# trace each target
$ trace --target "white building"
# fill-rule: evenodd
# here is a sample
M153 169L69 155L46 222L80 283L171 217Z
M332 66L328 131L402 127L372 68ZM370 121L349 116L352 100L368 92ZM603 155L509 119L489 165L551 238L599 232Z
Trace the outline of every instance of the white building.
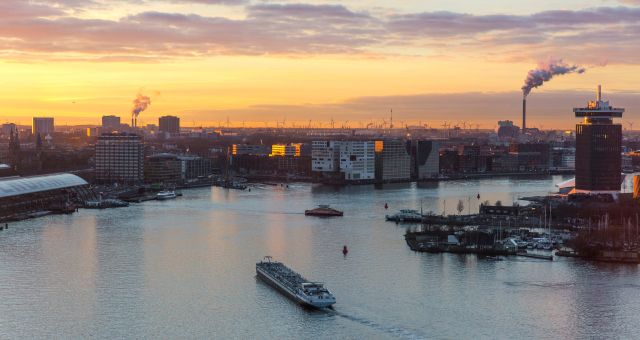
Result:
M375 177L375 162L374 141L342 141L339 146L340 152L340 170L344 175L344 179L348 181L353 180L373 180Z
M373 180L375 177L375 162L374 141L314 141L312 144L312 171L317 172L340 172L345 180L349 181L366 180Z
M312 172L336 172L340 170L340 164L339 160L340 154L339 142L333 141L312 141Z

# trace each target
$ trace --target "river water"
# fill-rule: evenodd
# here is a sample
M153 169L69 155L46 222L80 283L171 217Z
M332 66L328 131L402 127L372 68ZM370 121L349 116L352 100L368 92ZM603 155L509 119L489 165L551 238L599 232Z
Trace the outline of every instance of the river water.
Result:
M414 184L391 185L378 190L371 186L356 186L337 189L296 183L288 187L257 185L250 191L229 191L219 188L184 190L184 196L172 201L153 201L113 210L84 210L72 215L45 217L11 224L10 229L0 232L0 338L149 338L293 339L312 338L407 338L411 339L510 338L636 338L640 332L640 279L637 266L592 263L563 258L553 262L516 258L495 262L469 255L413 253L403 239L407 226L384 222L384 214L403 208L421 208L432 211L454 213L459 200L463 200L465 211L477 212L478 199L510 203L519 197L550 192L561 177L536 179L490 179L434 183L419 187ZM300 307L255 278L255 262L269 254L311 279L324 281L339 300L333 311L313 311ZM345 217L328 219L305 217L302 212L319 204L330 204L345 211ZM351 250L345 258L340 251L345 244Z

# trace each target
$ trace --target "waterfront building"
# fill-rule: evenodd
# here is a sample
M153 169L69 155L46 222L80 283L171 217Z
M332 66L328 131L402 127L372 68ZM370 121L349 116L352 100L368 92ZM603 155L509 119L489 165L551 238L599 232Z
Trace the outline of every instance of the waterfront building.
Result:
M437 141L421 140L416 140L411 142L412 150L412 167L413 177L418 180L422 180L427 179L439 177L439 161L440 157L439 152L439 144Z
M556 170L575 170L575 148L554 147L552 150L551 160L552 168Z
M176 155L167 153L160 153L162 154L157 154L146 157L144 169L144 178L146 183L159 184L166 184L176 185L181 181L182 177L181 171L182 167L182 162Z
M66 209L72 209L69 204L72 202L93 198L93 195L88 188L88 183L84 180L76 175L65 173L60 174L26 177L11 177L0 179L0 218L4 218L45 211L63 211Z
M177 156L180 161L181 171L181 176L182 180L187 180L207 177L213 174L213 167L214 169L213 159L196 156Z
M322 177L330 177L338 180L355 181L366 181L375 179L375 162L374 141L312 141L312 172Z
M163 116L159 118L159 131L162 132L172 134L179 134L180 132L180 118L175 116Z
M509 153L515 157L516 161L515 167L508 170L511 172L545 172L549 170L551 158L550 159L551 149L550 144L544 143L510 143Z
M380 182L393 181L408 181L411 177L411 155L409 154L407 144L401 140L379 140L374 142L375 160L375 179Z
M263 145L258 145L236 144L232 144L232 155L236 156L239 155L258 155L265 156L271 154L271 147Z
M37 135L39 134L43 136L50 135L54 133L54 117L34 117L32 127L32 134Z
M340 171L346 181L352 181L373 180L375 177L375 162L374 141L341 141L339 144L340 156L339 154L340 166Z
M311 154L312 164L312 172L323 173L339 172L340 168L340 153L339 142L335 141L313 141Z
M478 145L462 145L458 147L458 159L457 163L458 167L458 172L467 173L482 173L487 171L487 156L483 149Z
M144 180L144 146L140 136L132 134L104 134L99 136L96 144L95 167L95 177L98 182L109 183L117 182L126 183L136 183Z
M110 133L121 130L121 121L120 117L112 115L108 115L110 116L102 116L102 128L103 132L108 133Z
M446 149L439 152L439 172L443 174L453 174L458 172L459 168L459 159L457 150Z
M576 125L576 172L575 193L616 193L620 191L621 183L621 158L622 128L621 124L614 124L613 119L622 117L625 108L615 108L601 98L601 88L599 85L595 101L589 101L587 107L581 108L574 108L575 117L582 118L583 122Z

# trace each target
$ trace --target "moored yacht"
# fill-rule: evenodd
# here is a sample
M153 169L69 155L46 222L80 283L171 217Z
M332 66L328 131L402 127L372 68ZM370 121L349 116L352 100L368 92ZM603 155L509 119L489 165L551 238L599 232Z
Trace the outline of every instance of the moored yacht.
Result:
M423 216L421 213L416 210L406 209L401 209L398 213L391 215L386 215L385 217L387 221L404 222L422 222Z
M177 196L175 192L176 191L161 191L156 194L156 199L159 200L167 200L176 198Z

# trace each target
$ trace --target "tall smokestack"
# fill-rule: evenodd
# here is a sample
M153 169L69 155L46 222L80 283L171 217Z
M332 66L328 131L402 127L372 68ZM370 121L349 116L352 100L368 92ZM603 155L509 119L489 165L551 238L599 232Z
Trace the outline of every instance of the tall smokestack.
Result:
M598 102L601 101L601 86L599 83L597 91L597 97L596 99Z
M526 128L526 97L523 97L522 108L522 132L524 135Z
M150 98L141 94L138 94L136 98L133 102L134 105L131 112L132 116L132 127L136 127L137 123L137 118L141 112L142 112L147 109L147 108L151 103Z

